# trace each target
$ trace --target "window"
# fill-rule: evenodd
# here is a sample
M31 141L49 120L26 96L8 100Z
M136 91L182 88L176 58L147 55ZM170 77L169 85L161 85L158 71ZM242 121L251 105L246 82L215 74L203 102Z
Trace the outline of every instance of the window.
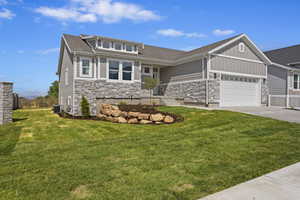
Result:
M131 45L126 45L126 51L131 52L133 51L133 46Z
M158 68L154 67L153 70L153 76L152 74L153 79L154 79L158 80L159 78L159 73Z
M90 77L92 76L91 59L86 58L82 58L81 61L81 76Z
M102 47L108 49L110 48L110 42L108 41L103 41L102 43Z
M143 73L148 74L150 73L150 67L146 67L142 68L144 69Z
M120 63L119 61L115 61L111 60L110 62L109 60L109 79L116 80L120 79L119 78L119 67Z
M127 61L109 60L108 65L108 79L113 80L118 80L131 81L133 76L133 62Z
M97 45L99 47L103 46L102 45L101 40L98 40Z
M242 53L245 52L245 44L241 42L241 44L240 42L238 48L240 50L238 51Z
M122 44L120 43L115 43L114 46L115 50L122 50Z
M292 88L296 89L300 89L299 84L300 80L300 76L298 74L294 74L294 87Z
M122 74L123 72L122 76L123 80L132 80L132 63L130 62L123 62L122 65Z
M69 84L68 77L68 67L65 72L65 85L68 85Z

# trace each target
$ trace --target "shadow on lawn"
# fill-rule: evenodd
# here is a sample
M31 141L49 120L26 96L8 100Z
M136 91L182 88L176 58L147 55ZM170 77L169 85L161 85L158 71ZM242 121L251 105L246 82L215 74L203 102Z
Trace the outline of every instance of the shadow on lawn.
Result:
M22 127L18 126L14 126L11 124L7 125L5 125L1 127L0 128L0 156L8 155L12 153L19 139L21 133Z
M27 120L29 118L13 118L13 122L17 122Z

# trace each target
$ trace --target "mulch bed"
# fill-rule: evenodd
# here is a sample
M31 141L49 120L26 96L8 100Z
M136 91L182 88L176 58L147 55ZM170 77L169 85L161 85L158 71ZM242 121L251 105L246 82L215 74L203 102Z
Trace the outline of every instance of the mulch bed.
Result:
M156 110L156 106L157 107L159 106L140 105L118 105L118 106L121 111L130 112L138 112L150 114L155 114L160 113L164 115L168 115L174 118L175 119L174 123L184 121L184 119L182 116L167 112L163 112ZM88 120L105 121L95 116L86 117L80 116L74 116L64 112L62 112L58 114L60 117L70 119L84 120Z

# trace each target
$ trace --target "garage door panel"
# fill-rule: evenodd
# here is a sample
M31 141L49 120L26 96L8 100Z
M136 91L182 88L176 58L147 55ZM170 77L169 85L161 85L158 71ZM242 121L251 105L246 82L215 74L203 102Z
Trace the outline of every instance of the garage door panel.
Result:
M221 100L220 104L225 107L228 106L258 106L260 105L259 101L260 97L260 93L259 86L258 82L235 81L226 80L222 80L221 83Z

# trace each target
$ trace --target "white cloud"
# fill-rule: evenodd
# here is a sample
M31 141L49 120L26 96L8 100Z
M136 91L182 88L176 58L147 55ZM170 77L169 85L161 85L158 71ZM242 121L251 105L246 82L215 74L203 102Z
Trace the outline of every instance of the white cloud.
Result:
M4 7L1 11L0 9L0 18L9 19L11 19L16 16L14 13L9 10L5 8Z
M5 0L0 0L0 5L6 5L8 2Z
M225 30L217 29L213 31L213 34L217 36L223 36L230 35L236 32L233 30Z
M41 50L37 51L38 54L45 55L52 53L54 53L59 52L59 48L48 48L50 49Z
M173 29L162 29L157 31L157 34L170 37L182 37L180 36L191 38L199 38L206 37L206 35L205 34L195 33L196 32L192 33L186 33L182 31Z
M42 7L37 8L35 11L45 16L52 17L58 20L64 21L87 22L93 22L102 21L105 23L115 23L120 21L124 19L135 21L142 21L157 20L161 18L152 11L144 9L138 5L129 3L118 2L114 2L111 0L69 0L71 4L69 7L58 8Z

